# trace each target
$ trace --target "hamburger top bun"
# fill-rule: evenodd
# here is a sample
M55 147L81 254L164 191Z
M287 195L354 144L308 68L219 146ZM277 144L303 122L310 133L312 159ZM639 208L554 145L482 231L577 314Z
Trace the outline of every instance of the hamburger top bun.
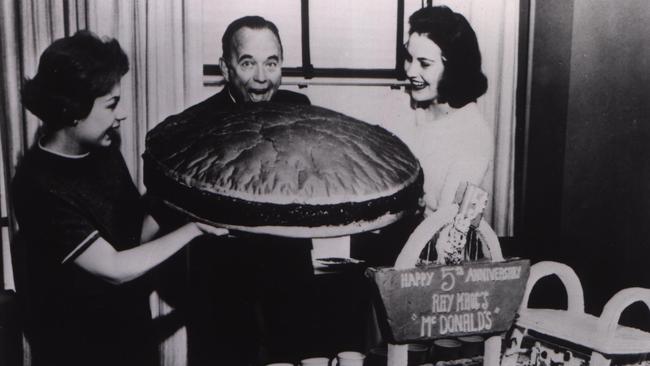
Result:
M264 227L311 228L328 227L326 236L337 236L336 226L347 227L346 231L364 231L369 229L350 224L354 222L396 221L404 211L416 206L421 195L422 173L418 162L405 144L388 131L327 109L313 106L265 103L253 103L239 110L205 112L185 118L183 114L167 119L147 135L145 155L145 182L150 192L161 197L173 207L203 221L258 232ZM312 235L312 230L300 236Z

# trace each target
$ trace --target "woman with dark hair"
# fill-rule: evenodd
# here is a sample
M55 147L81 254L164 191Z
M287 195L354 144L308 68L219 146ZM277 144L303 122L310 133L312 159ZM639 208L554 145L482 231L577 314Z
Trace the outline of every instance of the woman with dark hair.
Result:
M25 331L31 346L34 365L155 365L157 358L157 346L153 339L148 298L150 291L145 274L175 253L194 238L206 232L222 236L226 230L191 222L163 236L157 237L158 226L146 212L146 208L130 176L116 142L118 128L125 118L120 103L120 80L129 68L127 57L116 40L102 40L86 30L72 36L56 40L42 54L36 76L25 82L22 92L23 106L42 120L42 135L21 161L12 184L15 214L19 225L19 253L18 291L23 301Z
M454 220L459 210L455 202L457 191L466 184L482 187L492 160L494 147L493 134L478 108L476 101L487 89L487 80L481 70L481 57L475 33L465 18L444 6L422 8L409 17L410 28L408 41L405 46L406 55L404 68L411 85L409 89L412 103L416 110L415 124L410 127L410 133L403 136L420 162L424 173L424 192L425 218L410 235L397 258L398 263L409 263L418 258L435 259L439 263L458 263L466 258L477 259L481 254L474 230L465 219L446 225ZM421 255L422 242L430 240L433 236L435 244L435 256L431 245L426 245Z
M416 123L415 138L411 145L423 168L425 175L425 198L427 207L432 210L452 204L459 185L464 182L481 185L493 157L493 135L476 104L476 100L487 91L487 80L481 70L481 57L475 33L464 17L443 6L421 8L409 17L410 28L406 51L405 72L411 84L410 93L413 105L422 112Z

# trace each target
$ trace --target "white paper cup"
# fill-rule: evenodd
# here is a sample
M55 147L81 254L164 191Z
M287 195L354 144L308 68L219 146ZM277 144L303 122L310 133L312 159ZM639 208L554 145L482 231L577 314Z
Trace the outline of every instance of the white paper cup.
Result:
M365 355L361 353L353 351L345 351L337 354L337 357L333 359L332 366L363 366Z
M328 358L324 357L313 357L311 358L307 358L300 361L300 365L303 366L329 366L330 361Z

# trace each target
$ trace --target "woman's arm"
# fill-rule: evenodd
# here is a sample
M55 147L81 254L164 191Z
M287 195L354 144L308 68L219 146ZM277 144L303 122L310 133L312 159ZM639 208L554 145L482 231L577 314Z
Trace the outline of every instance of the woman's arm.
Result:
M121 284L137 278L165 260L182 248L190 241L205 232L217 235L227 235L228 230L195 223L189 223L172 232L154 240L124 251L116 251L114 247L103 238L99 238L74 260L74 263L89 272L114 284Z
M475 158L461 160L456 162L452 165L448 174L445 179L440 196L439 206L446 206L452 204L456 195L456 193L460 185L468 182L475 185L480 186L482 181L486 174L490 163L490 159L486 157L473 157Z

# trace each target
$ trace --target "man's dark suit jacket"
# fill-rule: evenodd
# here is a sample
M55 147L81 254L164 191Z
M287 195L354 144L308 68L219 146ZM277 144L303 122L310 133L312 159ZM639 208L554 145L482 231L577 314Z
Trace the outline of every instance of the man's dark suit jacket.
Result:
M284 347L300 347L300 339L307 331L299 327L304 318L296 313L312 308L303 301L310 297L303 294L312 286L313 270L311 262L311 241L307 239L296 239L264 235L233 233L235 237L217 237L205 235L196 239L190 244L188 265L189 269L188 340L190 365L203 365L230 354L234 359L220 360L232 365L251 363L250 356L258 354L259 342L281 354L288 352ZM204 118L212 113L246 107L247 103L234 102L226 86L222 91L168 119L191 120L198 114ZM311 104L305 95L285 90L278 90L270 101L276 103ZM263 324L258 323L261 315ZM287 322L287 318L296 320Z
M181 113L169 118L177 118L184 119L191 118L192 115L200 114L205 111L221 111L234 108L245 108L247 103L237 103L230 94L227 87L224 87L220 92L193 106L187 109ZM269 102L279 103L310 105L310 101L307 96L295 92L279 89Z

